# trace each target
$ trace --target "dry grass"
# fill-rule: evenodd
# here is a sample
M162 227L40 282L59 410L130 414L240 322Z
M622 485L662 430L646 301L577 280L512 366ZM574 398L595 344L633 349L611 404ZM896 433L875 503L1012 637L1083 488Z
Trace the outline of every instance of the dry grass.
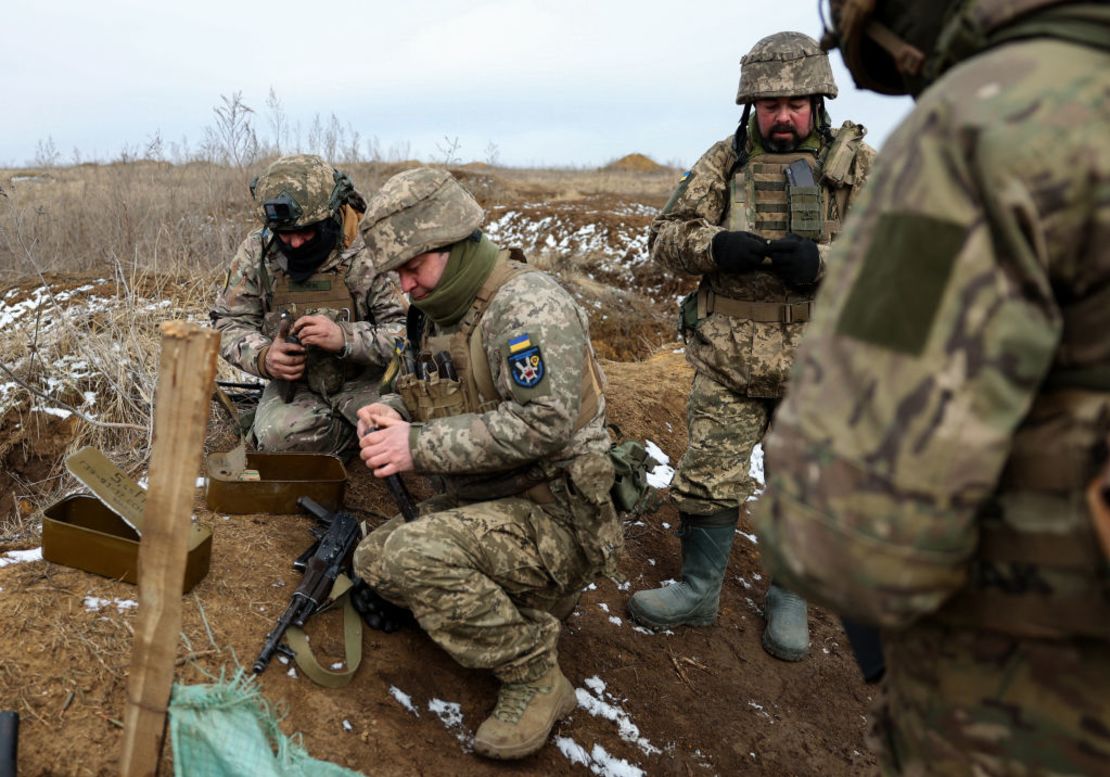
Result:
M0 540L32 536L37 530L37 510L73 486L61 467L66 454L86 445L97 446L132 474L149 458L159 347L158 324L169 319L205 321L227 263L241 240L256 224L248 190L249 178L265 169L265 160L247 170L199 162L182 165L142 161L43 169L0 170L0 321L8 320L0 344ZM671 169L527 170L472 164L451 168L496 219L512 207L526 216L520 236L532 262L557 275L589 312L595 342L605 359L641 359L674 337L670 303L676 287L674 279L645 265L629 266L624 241L639 235L639 252L651 209L665 202L676 177ZM359 190L371 197L389 177L420 162L344 164ZM612 249L552 248L543 242L557 220L561 238L587 226L605 235ZM218 416L209 436L227 442L227 422ZM245 376L221 363L221 378L242 381ZM12 319L15 306L36 300L32 310ZM74 413L68 420L47 414L53 407ZM528 231L548 219L548 228Z

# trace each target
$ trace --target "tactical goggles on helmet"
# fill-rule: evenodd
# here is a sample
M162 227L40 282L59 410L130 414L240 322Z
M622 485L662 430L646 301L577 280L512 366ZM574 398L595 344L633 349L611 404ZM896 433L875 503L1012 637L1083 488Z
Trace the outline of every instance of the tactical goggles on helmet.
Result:
M303 212L296 200L286 192L283 192L276 197L266 201L262 205L266 223L268 227L274 230L291 229L295 228L298 221L301 217Z

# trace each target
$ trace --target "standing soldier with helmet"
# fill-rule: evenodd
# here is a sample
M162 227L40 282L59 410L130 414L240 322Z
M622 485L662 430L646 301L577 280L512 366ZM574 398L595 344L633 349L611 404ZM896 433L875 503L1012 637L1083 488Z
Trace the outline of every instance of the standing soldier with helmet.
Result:
M865 128L850 121L833 130L823 100L838 95L827 56L813 39L798 32L782 32L761 39L742 60L737 104L745 105L737 133L711 147L685 175L651 230L651 256L671 270L700 276L699 288L682 302L681 323L688 359L696 371L688 406L688 444L671 487L681 518L682 581L674 585L635 593L628 606L634 620L654 628L715 623L721 587L740 510L755 489L748 473L751 452L764 435L787 380L795 348L812 313L814 296L825 265L824 257L869 170L873 150L862 142ZM764 648L780 659L795 661L805 657L809 644L806 601L773 582L767 594Z
M446 171L420 167L392 177L373 200L360 228L383 269L395 269L410 300L407 347L399 356L393 394L359 411L362 458L379 478L411 470L434 476L444 492L420 504L420 519L404 524L399 517L374 530L355 550L354 570L389 602L410 608L423 629L461 665L491 669L501 684L496 707L475 733L474 750L487 758L519 759L543 747L555 722L576 708L576 697L556 658L561 619L571 612L581 590L599 574L615 575L622 528L609 495L614 479L602 388L605 381L589 338L587 315L553 277L515 261L480 231L485 214L471 195Z
M1091 482L1106 463L1110 433L1110 10L1105 2L966 0L926 3L832 0L830 45L838 45L858 85L886 94L914 93L917 107L886 142L865 203L850 219L825 281L821 307L798 354L798 367L767 444L769 483L756 515L764 561L776 578L853 620L881 626L887 670L873 733L887 775L1110 775L1110 543L1098 543L1106 496Z
M221 335L221 354L228 362L246 372L269 380L254 416L252 432L260 451L296 450L343 454L354 449L357 408L376 400L378 384L392 353L394 339L403 332L404 309L393 277L376 269L356 226L367 205L348 177L315 155L295 155L278 158L251 187L263 227L246 237L232 260L225 285L211 314Z

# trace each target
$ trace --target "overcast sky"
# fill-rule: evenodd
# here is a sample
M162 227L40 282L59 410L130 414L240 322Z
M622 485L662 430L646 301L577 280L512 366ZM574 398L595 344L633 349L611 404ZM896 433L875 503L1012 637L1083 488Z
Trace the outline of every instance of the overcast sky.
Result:
M222 98L240 91L261 140L273 139L267 98L272 87L290 123L290 143L306 142L315 115L327 123L332 115L367 141L375 138L381 154L439 161L457 138L457 158L517 165L595 166L635 151L660 161L689 165L711 144L734 130L740 109L734 104L741 56L762 36L786 29L820 36L817 0L474 0L366 0L347 3L315 3L284 0L98 0L13 1L4 4L5 40L0 50L0 76L6 107L0 139L0 166L30 164L41 144L51 139L64 164L80 159L108 160L139 150L160 134L168 153L172 143L199 146ZM857 91L836 53L832 58L841 96L829 105L835 126L848 117L870 128L869 141L877 147L909 107L909 101Z

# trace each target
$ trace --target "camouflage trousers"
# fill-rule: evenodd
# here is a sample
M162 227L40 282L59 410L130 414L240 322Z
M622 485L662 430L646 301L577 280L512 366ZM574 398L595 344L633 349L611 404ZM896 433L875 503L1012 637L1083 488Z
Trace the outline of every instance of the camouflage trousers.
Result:
M429 636L464 667L492 669L502 683L534 680L556 663L556 648L561 626L548 611L557 600L584 587L599 571L587 557L571 529L572 513L558 502L542 505L517 497L459 505L443 495L420 504L421 519L406 524L398 516L370 533L360 544L354 554L354 571L388 600L410 609Z
M272 381L265 387L256 410L251 430L258 450L269 452L296 451L345 455L351 453L357 445L356 435L357 411L360 407L376 402L379 397L377 380L354 379L346 382L336 394L324 397L308 388L304 382L296 382L292 400L286 404L281 397L282 382Z
M1110 644L1088 639L1065 641L1021 639L997 633L954 628L928 622L901 632L883 634L887 673L871 735L871 744L878 748L884 775L932 775L977 777L1110 774Z
M688 445L679 462L671 487L672 497L680 511L696 515L709 515L723 510L738 508L756 489L749 473L750 459L753 448L763 439L777 400L746 397L721 384L699 370L695 375L687 409Z

